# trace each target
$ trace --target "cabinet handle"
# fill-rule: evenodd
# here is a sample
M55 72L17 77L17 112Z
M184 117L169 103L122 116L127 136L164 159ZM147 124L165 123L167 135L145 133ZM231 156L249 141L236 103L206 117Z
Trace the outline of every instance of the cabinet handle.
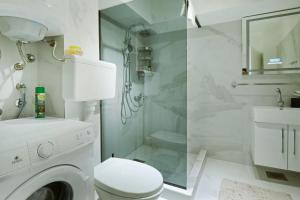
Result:
M281 131L282 135L282 155L284 152L284 131L283 127Z
M296 155L296 129L293 130L294 136L294 145L293 154Z

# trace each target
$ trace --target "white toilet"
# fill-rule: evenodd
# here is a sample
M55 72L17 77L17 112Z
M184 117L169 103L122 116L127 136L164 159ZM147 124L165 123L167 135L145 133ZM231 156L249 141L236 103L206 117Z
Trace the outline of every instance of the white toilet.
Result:
M100 199L101 200L157 200L162 192L163 190L163 178L159 171L152 167L145 164L125 159L115 158L111 158L95 167L94 171L95 187Z

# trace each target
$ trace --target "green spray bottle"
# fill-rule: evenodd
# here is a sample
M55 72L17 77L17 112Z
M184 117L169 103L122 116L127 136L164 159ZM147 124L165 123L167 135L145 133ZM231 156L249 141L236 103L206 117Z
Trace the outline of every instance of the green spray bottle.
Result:
M45 106L46 102L46 97L45 88L43 87L36 87L35 92L36 93L35 96L35 117L38 118L45 118L46 104Z

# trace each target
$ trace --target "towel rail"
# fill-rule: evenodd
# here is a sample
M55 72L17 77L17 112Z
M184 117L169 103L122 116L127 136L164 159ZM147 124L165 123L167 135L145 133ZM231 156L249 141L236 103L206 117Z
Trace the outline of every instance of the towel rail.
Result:
M233 88L237 88L239 86L252 86L250 85L257 86L262 86L267 85L265 86L272 85L300 85L300 82L276 82L272 83L274 82L270 83L239 83L234 81L234 83L233 81L231 85Z

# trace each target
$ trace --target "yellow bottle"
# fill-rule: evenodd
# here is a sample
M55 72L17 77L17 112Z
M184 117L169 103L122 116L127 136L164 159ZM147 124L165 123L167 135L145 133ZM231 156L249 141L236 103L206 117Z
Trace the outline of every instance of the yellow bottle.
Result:
M65 51L65 55L78 55L82 56L83 54L83 52L80 46L72 45L68 47Z

